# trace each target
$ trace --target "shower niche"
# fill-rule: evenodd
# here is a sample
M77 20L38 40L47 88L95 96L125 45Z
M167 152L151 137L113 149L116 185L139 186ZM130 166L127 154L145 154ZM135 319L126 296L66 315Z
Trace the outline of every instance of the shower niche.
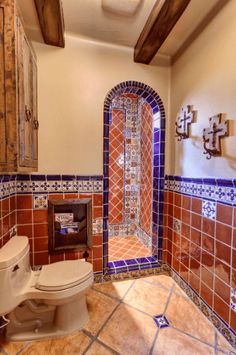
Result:
M91 199L65 199L61 200L49 200L48 213L48 217L49 253L52 254L57 252L77 250L85 249L92 246L92 204Z

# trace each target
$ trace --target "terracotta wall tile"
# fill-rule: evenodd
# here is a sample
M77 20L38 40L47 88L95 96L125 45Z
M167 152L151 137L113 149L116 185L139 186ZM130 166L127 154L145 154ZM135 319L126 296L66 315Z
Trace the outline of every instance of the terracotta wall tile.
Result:
M195 213L200 214L202 213L202 201L200 199L196 198L192 198L191 210Z
M217 206L217 220L224 223L229 225L232 226L232 222L233 208L230 206L228 206L221 204L218 203Z
M32 203L32 195L18 195L17 198L17 209L20 210L31 209L33 208Z
M218 294L214 294L214 309L218 315L219 314L222 317L225 322L229 323L229 307L221 298L216 295Z
M229 245L229 246L231 245L232 231L232 227L230 227L224 224L216 222L216 238L217 240L225 243Z
M213 294L212 289L208 287L203 283L201 283L201 288L200 295L207 304L211 307L212 307L213 303Z

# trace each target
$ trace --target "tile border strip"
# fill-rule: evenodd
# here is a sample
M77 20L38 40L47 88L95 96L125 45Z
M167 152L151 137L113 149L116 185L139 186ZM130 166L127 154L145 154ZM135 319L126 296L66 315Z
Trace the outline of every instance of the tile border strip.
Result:
M103 176L97 175L86 176L72 175L19 175L0 175L0 199L8 197L15 194L26 194L69 193L103 193Z
M179 176L165 175L165 190L181 193L182 194L200 198L232 206L236 206L236 179L207 178L190 178Z

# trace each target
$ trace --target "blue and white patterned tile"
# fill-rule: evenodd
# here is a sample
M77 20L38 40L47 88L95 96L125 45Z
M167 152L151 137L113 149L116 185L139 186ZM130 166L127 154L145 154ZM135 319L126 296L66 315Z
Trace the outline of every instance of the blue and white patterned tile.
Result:
M103 219L99 218L101 219L95 219L93 220L93 224L92 228L93 230L93 234L98 234L103 232Z
M156 315L158 316L154 316L153 318L155 322L158 327L158 328L162 329L161 328L169 327L169 323L167 319L164 315Z
M100 181L93 181L93 188L94 192L102 192L103 190L103 182L102 180Z
M57 181L48 181L49 187L49 192L52 193L61 192L62 190L62 184L61 186L62 182L59 180Z
M235 313L236 311L236 289L235 291L232 287L231 290L231 294L230 303L230 307Z
M84 180L83 183L82 188L84 193L85 192L93 192L93 181L87 180L89 181Z
M48 196L47 194L44 194L40 195L33 195L33 208L36 209L47 209L48 205Z
M17 192L20 193L26 192L30 193L31 191L30 186L30 182L28 181L17 181Z
M173 229L176 233L181 234L182 226L182 224L180 220L175 218L173 218Z
M202 204L202 215L207 218L214 220L216 217L216 202L208 201L203 201Z

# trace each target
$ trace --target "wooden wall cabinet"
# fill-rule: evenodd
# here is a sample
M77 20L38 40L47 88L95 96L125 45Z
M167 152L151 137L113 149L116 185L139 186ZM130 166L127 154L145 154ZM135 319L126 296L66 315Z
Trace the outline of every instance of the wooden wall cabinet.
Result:
M14 0L0 0L0 172L28 172L37 171L38 165L38 131L37 102L37 70L36 57L29 41L26 36L21 19Z

